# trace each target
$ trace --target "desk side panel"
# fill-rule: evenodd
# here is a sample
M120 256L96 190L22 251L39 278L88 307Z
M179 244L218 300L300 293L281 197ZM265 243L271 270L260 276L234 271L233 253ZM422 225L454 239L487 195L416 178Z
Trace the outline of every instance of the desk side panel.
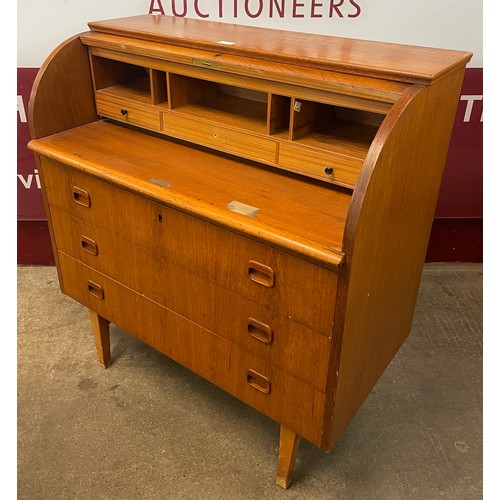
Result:
M344 250L346 254L346 267L340 278L334 330L334 345L341 346L339 359L334 360L330 377L332 393L331 408L326 415L323 449L330 449L350 421L409 334L439 189L464 72L461 68L430 87L410 89L393 108L380 129L368 154L349 210L344 238Z
M29 102L28 111L28 119L32 138L39 138L95 121L99 119L96 113L87 47L82 44L78 34L59 45L49 56L40 69L35 80Z

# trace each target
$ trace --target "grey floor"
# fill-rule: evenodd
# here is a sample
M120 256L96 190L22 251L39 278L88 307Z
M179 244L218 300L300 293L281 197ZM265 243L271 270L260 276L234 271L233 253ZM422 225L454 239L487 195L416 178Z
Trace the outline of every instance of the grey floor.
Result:
M275 485L279 426L112 325L112 355L115 362L105 371L97 363L87 310L59 292L55 267L18 267L18 442L17 473L18 498L30 500L65 499L91 500L180 499L454 499L482 499L482 265L429 265L424 271L412 332L330 455L302 440L292 485L286 492Z

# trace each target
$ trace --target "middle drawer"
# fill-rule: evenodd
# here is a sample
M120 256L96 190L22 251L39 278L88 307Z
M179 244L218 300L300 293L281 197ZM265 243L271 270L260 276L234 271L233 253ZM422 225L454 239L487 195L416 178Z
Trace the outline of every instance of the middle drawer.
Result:
M250 351L274 365L325 392L331 342L329 338L270 309L194 273L172 260L167 253L162 256L155 255L149 251L112 236L104 230L92 226L53 207L51 213L57 249L103 273L135 291L201 326Z
M203 122L202 120L194 120L188 117L184 117L181 113L173 112L163 112L163 120L162 131L167 134L174 137L195 142L199 144L241 156L247 158L268 163L276 163L277 144L272 140L242 132L215 124Z

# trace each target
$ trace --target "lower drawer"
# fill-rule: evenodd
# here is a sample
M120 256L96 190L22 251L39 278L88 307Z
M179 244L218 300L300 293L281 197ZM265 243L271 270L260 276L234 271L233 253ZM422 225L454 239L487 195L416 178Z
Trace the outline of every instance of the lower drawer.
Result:
M320 447L325 406L325 394L300 381L248 352L123 286L59 251L59 265L63 292L189 369L283 425L293 430Z
M328 372L328 363L332 340L326 336L271 310L270 305L258 304L184 268L169 258L168 249L161 256L112 236L104 230L91 226L52 207L51 216L57 248L68 255L109 276L129 288L255 354L291 374L325 392Z

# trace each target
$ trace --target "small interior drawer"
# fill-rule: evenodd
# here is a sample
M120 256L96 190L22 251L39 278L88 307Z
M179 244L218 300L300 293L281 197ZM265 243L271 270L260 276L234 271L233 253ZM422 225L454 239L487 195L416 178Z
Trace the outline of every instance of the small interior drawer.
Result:
M259 161L267 163L275 163L277 151L277 144L272 140L216 125L191 118L182 116L181 113L173 112L163 112L163 121L162 132L177 138L187 140L222 151Z
M126 123L139 126L158 131L160 130L160 113L159 109L152 105L127 100L114 97L102 92L96 92L96 103L97 113L102 116L106 117Z
M279 164L281 167L288 168L298 173L304 174L326 182L344 185L348 187L355 187L363 161L352 158L344 158L305 147L297 145L283 143L280 144L279 153Z

